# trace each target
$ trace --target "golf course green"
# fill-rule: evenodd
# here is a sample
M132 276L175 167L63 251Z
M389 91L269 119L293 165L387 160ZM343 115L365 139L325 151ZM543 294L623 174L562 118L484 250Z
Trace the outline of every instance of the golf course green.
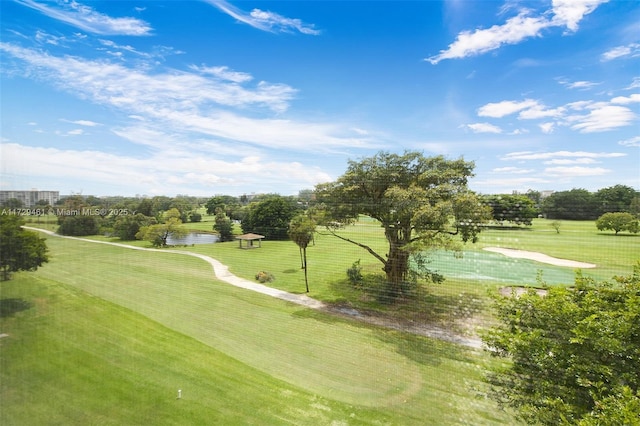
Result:
M150 252L49 236L50 261L35 272L18 273L13 280L1 283L0 354L0 424L475 424L515 424L514 418L487 397L483 375L498 361L481 351L316 310L226 284L215 277L207 261L171 252ZM500 280L501 272L484 273L498 258L512 266L526 264L481 251L483 247L499 246L540 251L555 256L597 264L587 272L595 277L627 273L640 255L640 237L610 237L568 222L557 235L539 221L529 230L487 231L479 245L468 247L467 259L476 253L487 264L475 261L473 270L490 278L450 276L443 284L430 285L423 299L425 316L433 315L440 322L458 318L488 321L487 294L519 277ZM309 251L310 296L328 303L348 303L358 308L376 305L346 284L345 269L360 258L366 273L379 271L379 266L360 248L321 234ZM234 242L179 248L212 257L230 266L231 273L250 280L259 270L269 270L277 279L269 285L294 293L305 293L297 245L290 242L265 241L260 249L240 250ZM383 251L385 242L378 225L364 222L343 231ZM380 308L404 316L407 306ZM520 277L520 283L536 284L536 275ZM477 315L462 315L471 299ZM523 276L537 271L533 269L520 269ZM552 284L572 284L561 278ZM435 256L431 264L440 270Z

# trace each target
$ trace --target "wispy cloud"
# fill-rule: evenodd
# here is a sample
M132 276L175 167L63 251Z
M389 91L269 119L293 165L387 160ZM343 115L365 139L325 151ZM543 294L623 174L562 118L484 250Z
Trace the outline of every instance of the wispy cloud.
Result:
M464 127L468 128L475 133L491 133L498 134L502 133L502 129L496 126L489 123L474 123L470 124L464 125Z
M503 101L495 103L489 103L483 106L478 109L478 116L485 117L499 118L527 109L539 106L537 101L531 99L527 99L523 101Z
M75 1L66 2L60 1L43 3L32 0L14 0L18 3L36 10L53 19L61 21L85 31L96 34L105 35L122 35L141 36L148 35L152 30L151 26L146 22L136 18L128 17L114 18L96 11L90 7L81 4Z
M632 95L615 97L607 101L576 101L554 108L549 108L537 100L527 99L520 101L508 100L486 104L478 109L477 113L479 117L502 118L517 113L519 120L556 119L555 123L548 121L538 124L543 133L551 133L557 125L567 126L582 133L602 132L612 130L630 125L638 119L638 115L625 105L640 102L640 94L630 94Z
M619 145L631 147L640 147L640 136L637 136L632 138L624 140L618 142Z
M508 153L502 157L501 160L547 160L557 158L613 158L627 156L623 153L609 152L611 153L603 152L571 151L536 152L528 151L523 151L521 152L516 152Z
M599 4L607 2L609 0L553 0L551 9L542 13L534 14L530 9L521 9L517 15L506 20L505 24L495 25L486 29L477 29L473 31L464 31L459 33L456 40L438 54L427 58L430 63L435 64L445 59L463 58L483 54L498 49L503 46L517 44L529 38L542 36L543 29L555 27L565 27L569 33L577 31L579 22L588 14L597 8Z
M508 167L504 167L496 168L492 169L492 173L509 174L526 174L531 173L535 171L534 169L524 169L516 167L510 166Z
M610 61L615 59L628 57L629 58L636 57L640 56L640 43L632 43L622 46L618 46L611 49L602 54L601 59L603 61Z
M61 121L74 124L88 127L92 127L101 126L102 124L93 121L87 120L70 120L62 119Z
M571 81L561 78L557 80L560 84L570 89L587 90L602 83L587 81Z
M175 149L154 151L150 156L142 158L87 150L71 150L26 146L15 143L1 143L0 148L0 168L8 175L27 175L33 178L77 179L81 175L84 183L89 182L93 185L103 185L115 193L128 193L131 182L136 182L148 189L151 194L180 193L187 184L193 195L210 195L213 189L222 184L233 187L268 191L269 188L277 187L284 191L297 191L302 186L312 187L317 183L330 181L334 179L318 168L297 162L275 161L256 155L239 156L237 160L226 160L216 156L209 156L205 159L199 153L189 149ZM250 174L238 173L238 170L253 170ZM23 158L29 158L29 162L24 162ZM155 137L163 137L159 132ZM171 167L164 166L171 163Z
M89 60L68 56L60 57L8 43L0 43L0 51L22 61L30 77L56 85L60 89L102 105L116 108L132 118L137 126L148 126L152 124L173 134L192 134L196 136L226 140L272 149L317 150L329 152L336 149L372 147L377 146L370 137L352 130L353 124L294 120L281 117L298 91L288 85L261 81L254 82L251 75L222 67L190 67L194 72L170 70L155 72L139 68L128 68L122 64L105 61Z
M210 4L239 21L261 30L271 32L286 32L284 33L298 32L309 35L318 35L322 32L318 30L311 24L306 24L299 19L292 18L288 18L273 12L260 10L256 8L249 12L244 11L224 0L205 0Z
M600 176L611 172L611 170L599 167L587 167L575 166L573 167L550 167L545 169L544 172L546 175L564 178L583 177L596 176Z

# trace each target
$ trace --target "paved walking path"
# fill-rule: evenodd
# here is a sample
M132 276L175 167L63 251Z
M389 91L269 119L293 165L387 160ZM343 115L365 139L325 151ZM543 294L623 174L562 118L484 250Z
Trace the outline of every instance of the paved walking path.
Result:
M23 226L23 228L44 233L53 236L86 242L109 245L135 250L178 254L196 257L208 262L212 266L216 278L234 286L253 291L317 310L321 310L356 319L372 324L388 328L438 339L478 349L483 347L481 339L457 335L444 328L431 325L424 325L408 327L406 325L361 313L356 310L329 307L324 303L305 295L295 294L263 285L234 275L229 272L228 267L217 260L206 255L180 250L147 248L112 242L94 240L83 238L67 236L63 236L51 231L33 227Z

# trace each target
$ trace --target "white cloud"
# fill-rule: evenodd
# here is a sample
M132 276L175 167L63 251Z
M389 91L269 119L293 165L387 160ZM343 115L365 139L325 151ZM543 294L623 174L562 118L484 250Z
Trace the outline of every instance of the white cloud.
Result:
M122 64L103 61L92 61L68 56L58 57L0 42L0 51L24 62L26 72L31 77L57 85L61 89L96 103L116 108L137 121L150 124L169 132L219 138L277 149L284 148L299 150L319 150L330 151L338 147L358 148L375 146L367 136L353 134L352 127L333 122L310 122L270 117L274 113L280 114L286 111L297 90L285 84L273 84L262 81L249 85L200 74L173 70L157 73L142 69L129 69ZM234 80L248 80L249 74L240 74L221 67L214 72ZM240 115L250 108L249 114ZM266 107L267 111L255 108Z
M553 23L559 26L566 26L571 31L575 32L578 28L578 23L582 20L584 16L592 12L601 4L608 2L608 0L552 0L552 11L554 15L552 19Z
M601 61L608 61L624 57L635 57L640 56L640 43L632 43L625 46L618 46L613 48L602 54Z
M502 157L501 160L544 160L556 158L614 158L626 156L626 154L613 152L612 153L600 152L600 153L581 151L565 151L543 152L521 151L523 152L515 152L509 153Z
M215 76L221 79L237 83L242 83L247 82L253 80L253 78L250 74L236 71L232 70L226 66L209 67L205 66L200 67L193 65L189 67L203 74L207 74Z
M544 161L544 164L551 165L560 165L583 164L594 164L599 162L592 158L577 158L575 159L553 159L548 161Z
M636 147L640 147L640 136L637 136L632 138L620 141L617 143L623 146Z
M630 109L622 106L607 105L592 109L587 115L566 117L568 122L575 122L576 124L571 125L571 129L578 130L582 133L587 133L607 131L626 126L631 124L637 117Z
M71 179L96 186L104 185L113 193L129 193L131 182L135 182L148 193L181 193L187 184L193 194L209 194L223 182L229 187L260 188L276 187L296 189L313 186L318 183L330 181L334 178L315 166L298 162L275 161L262 156L246 156L234 161L227 161L213 157L204 158L200 155L187 150L159 151L148 157L138 158L117 155L96 151L65 150L61 149L26 146L14 143L3 143L0 147L0 166L6 176L28 176L32 178L47 178L54 176L61 180ZM238 173L249 169L253 173Z
M540 36L540 31L550 25L549 21L542 17L528 17L526 10L515 17L508 19L504 25L495 25L487 29L478 29L473 32L469 31L464 31L458 34L456 41L450 44L446 50L443 50L437 55L427 58L430 63L435 64L444 59L465 58L463 57L474 56L494 50L506 44L516 44L528 38L533 37Z
M290 32L297 31L303 34L314 35L319 35L321 32L315 29L313 25L306 24L299 19L294 19L285 17L273 12L255 9L248 13L232 5L228 2L224 0L205 0L210 4L239 21L261 30L271 32Z
M555 123L551 122L545 122L547 123L542 123L538 125L542 132L546 134L552 134L555 128Z
M516 167L503 167L501 168L496 168L492 169L493 174L494 173L499 173L518 174L526 174L531 173L535 171L534 169L523 169Z
M495 25L487 29L477 29L473 31L464 31L459 33L456 40L438 54L427 58L430 63L435 64L445 59L463 58L486 53L506 45L519 43L526 39L533 37L540 37L542 30L552 27L564 27L573 32L577 31L579 22L588 14L597 8L599 4L607 2L609 0L553 0L551 10L534 16L531 11L526 9L521 9L517 16L511 18L501 25ZM553 15L551 19L546 16Z
M639 88L640 88L640 77L635 77L634 79L633 77L632 83L627 87L625 88L628 90Z
M237 84L228 84L196 74L176 71L152 74L139 69L130 69L120 64L116 64L105 61L93 61L68 56L58 57L37 51L23 48L7 43L0 42L0 50L25 62L33 77L54 82L61 89L78 93L99 103L128 108L146 110L150 107L157 109L193 110L210 103L228 106L242 106L255 105L266 106L275 111L283 112L297 91L285 84L270 84L262 81L252 88L246 88Z
M588 81L577 81L573 82L565 81L560 81L564 86L570 89L578 89L585 90L601 84L601 83L592 82Z
M473 124L468 124L464 126L470 129L475 133L493 133L498 134L502 133L502 129L494 125L487 123L475 123Z
M553 122L548 122L537 124L544 133L550 133L554 130L556 125L566 125L582 133L586 133L607 131L630 125L639 118L636 113L624 105L640 102L640 94L632 94L628 96L620 96L613 98L609 101L577 101L555 108L548 108L537 100L527 99L520 101L507 100L483 105L477 111L478 116L483 117L501 118L518 112L518 119L525 120L551 118L557 120ZM489 126L489 123L482 123Z
M64 119L60 121L63 121L69 123L75 124L88 127L92 127L101 126L101 124L93 121L87 120L66 120Z
M526 119L555 118L561 117L565 112L566 109L563 107L549 109L541 104L537 104L521 111L518 116L519 119Z
M603 168L598 167L594 168L586 167L575 166L573 167L550 167L545 169L544 172L547 175L564 178L577 177L600 176L611 172L611 170Z
M53 2L42 3L32 0L16 0L18 3L39 11L49 17L66 23L91 33L106 35L126 35L137 36L148 35L152 29L146 22L133 17L114 18L96 11L75 1L67 2Z
M611 103L618 104L625 104L636 103L640 102L640 94L632 94L628 97L621 96L611 99Z
M529 99L520 102L512 101L503 101L495 103L490 103L483 106L478 109L478 116L500 118L522 110L531 108L539 105L537 101Z

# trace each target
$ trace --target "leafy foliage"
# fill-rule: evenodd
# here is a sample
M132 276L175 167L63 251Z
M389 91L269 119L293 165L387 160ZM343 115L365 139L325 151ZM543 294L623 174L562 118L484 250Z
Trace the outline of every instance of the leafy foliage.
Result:
M533 290L520 297L498 297L495 305L499 325L489 330L484 337L485 342L495 355L511 358L511 363L502 370L492 373L488 378L493 388L494 396L499 402L518 409L521 417L527 422L554 425L565 423L602 424L595 421L618 405L623 405L628 412L624 415L637 419L640 414L640 405L635 399L640 389L640 263L634 269L633 275L626 277L616 277L613 283L596 283L577 272L574 289L549 288L546 296L539 295Z
M453 235L458 235L462 241L476 241L481 228L481 224L490 218L489 208L480 203L478 197L467 189L467 180L472 174L474 163L461 160L447 160L442 157L425 157L419 152L406 152L402 155L380 152L374 156L357 161L350 161L347 170L337 181L317 186L317 198L326 208L324 220L331 234L365 249L383 264L389 286L389 295L400 296L403 286L409 279L409 261L411 254L435 247L453 249L458 248L458 243L453 240ZM342 237L337 233L338 225L354 220L361 214L380 220L390 249L384 257L367 245Z
M359 259L353 263L351 267L347 269L346 273L350 283L355 286L359 286L362 282L363 278L362 270L362 266L360 264L360 259Z
M218 208L215 217L215 224L213 225L213 229L218 232L220 238L220 242L225 242L234 240L233 231L233 223L231 220L224 212L221 208Z
M80 236L95 235L99 233L99 227L98 220L95 216L85 215L69 215L60 218L60 225L57 232L62 235L73 236Z
M544 200L542 208L543 213L550 219L579 220L595 220L599 214L599 206L598 201L594 194L585 189L571 189L573 190L556 192L552 194Z
M293 242L297 244L301 250L302 266L304 270L306 290L309 293L308 278L308 266L306 249L311 241L313 240L316 227L315 221L306 215L298 215L292 219L289 225L289 236Z
M622 231L627 231L631 233L636 233L640 232L639 220L630 213L624 212L611 212L609 213L605 213L596 220L596 226L598 230L613 230L617 236L617 234Z
M123 215L118 217L115 221L113 228L115 235L122 240L136 240L136 235L142 227L156 224L155 218L139 213L133 215Z
M280 240L288 240L288 235L289 223L296 214L296 207L293 199L277 195L271 195L259 201L250 205L247 215L244 219L241 224L243 232L247 233L251 232L263 235L269 239Z
M503 195L488 195L483 197L484 202L491 207L493 219L500 223L507 221L520 225L531 225L534 218L537 217L538 212L532 199L524 195L515 195L505 194Z
M47 249L44 239L39 237L36 233L23 229L24 221L21 217L14 215L0 215L0 260L1 280L5 281L10 279L13 272L22 271L33 271L46 262L48 262Z
M189 233L187 230L181 227L182 223L180 219L176 217L170 217L163 223L142 227L136 235L136 239L145 240L151 242L154 247L166 247L168 237L171 236L175 238L180 238L185 236Z

